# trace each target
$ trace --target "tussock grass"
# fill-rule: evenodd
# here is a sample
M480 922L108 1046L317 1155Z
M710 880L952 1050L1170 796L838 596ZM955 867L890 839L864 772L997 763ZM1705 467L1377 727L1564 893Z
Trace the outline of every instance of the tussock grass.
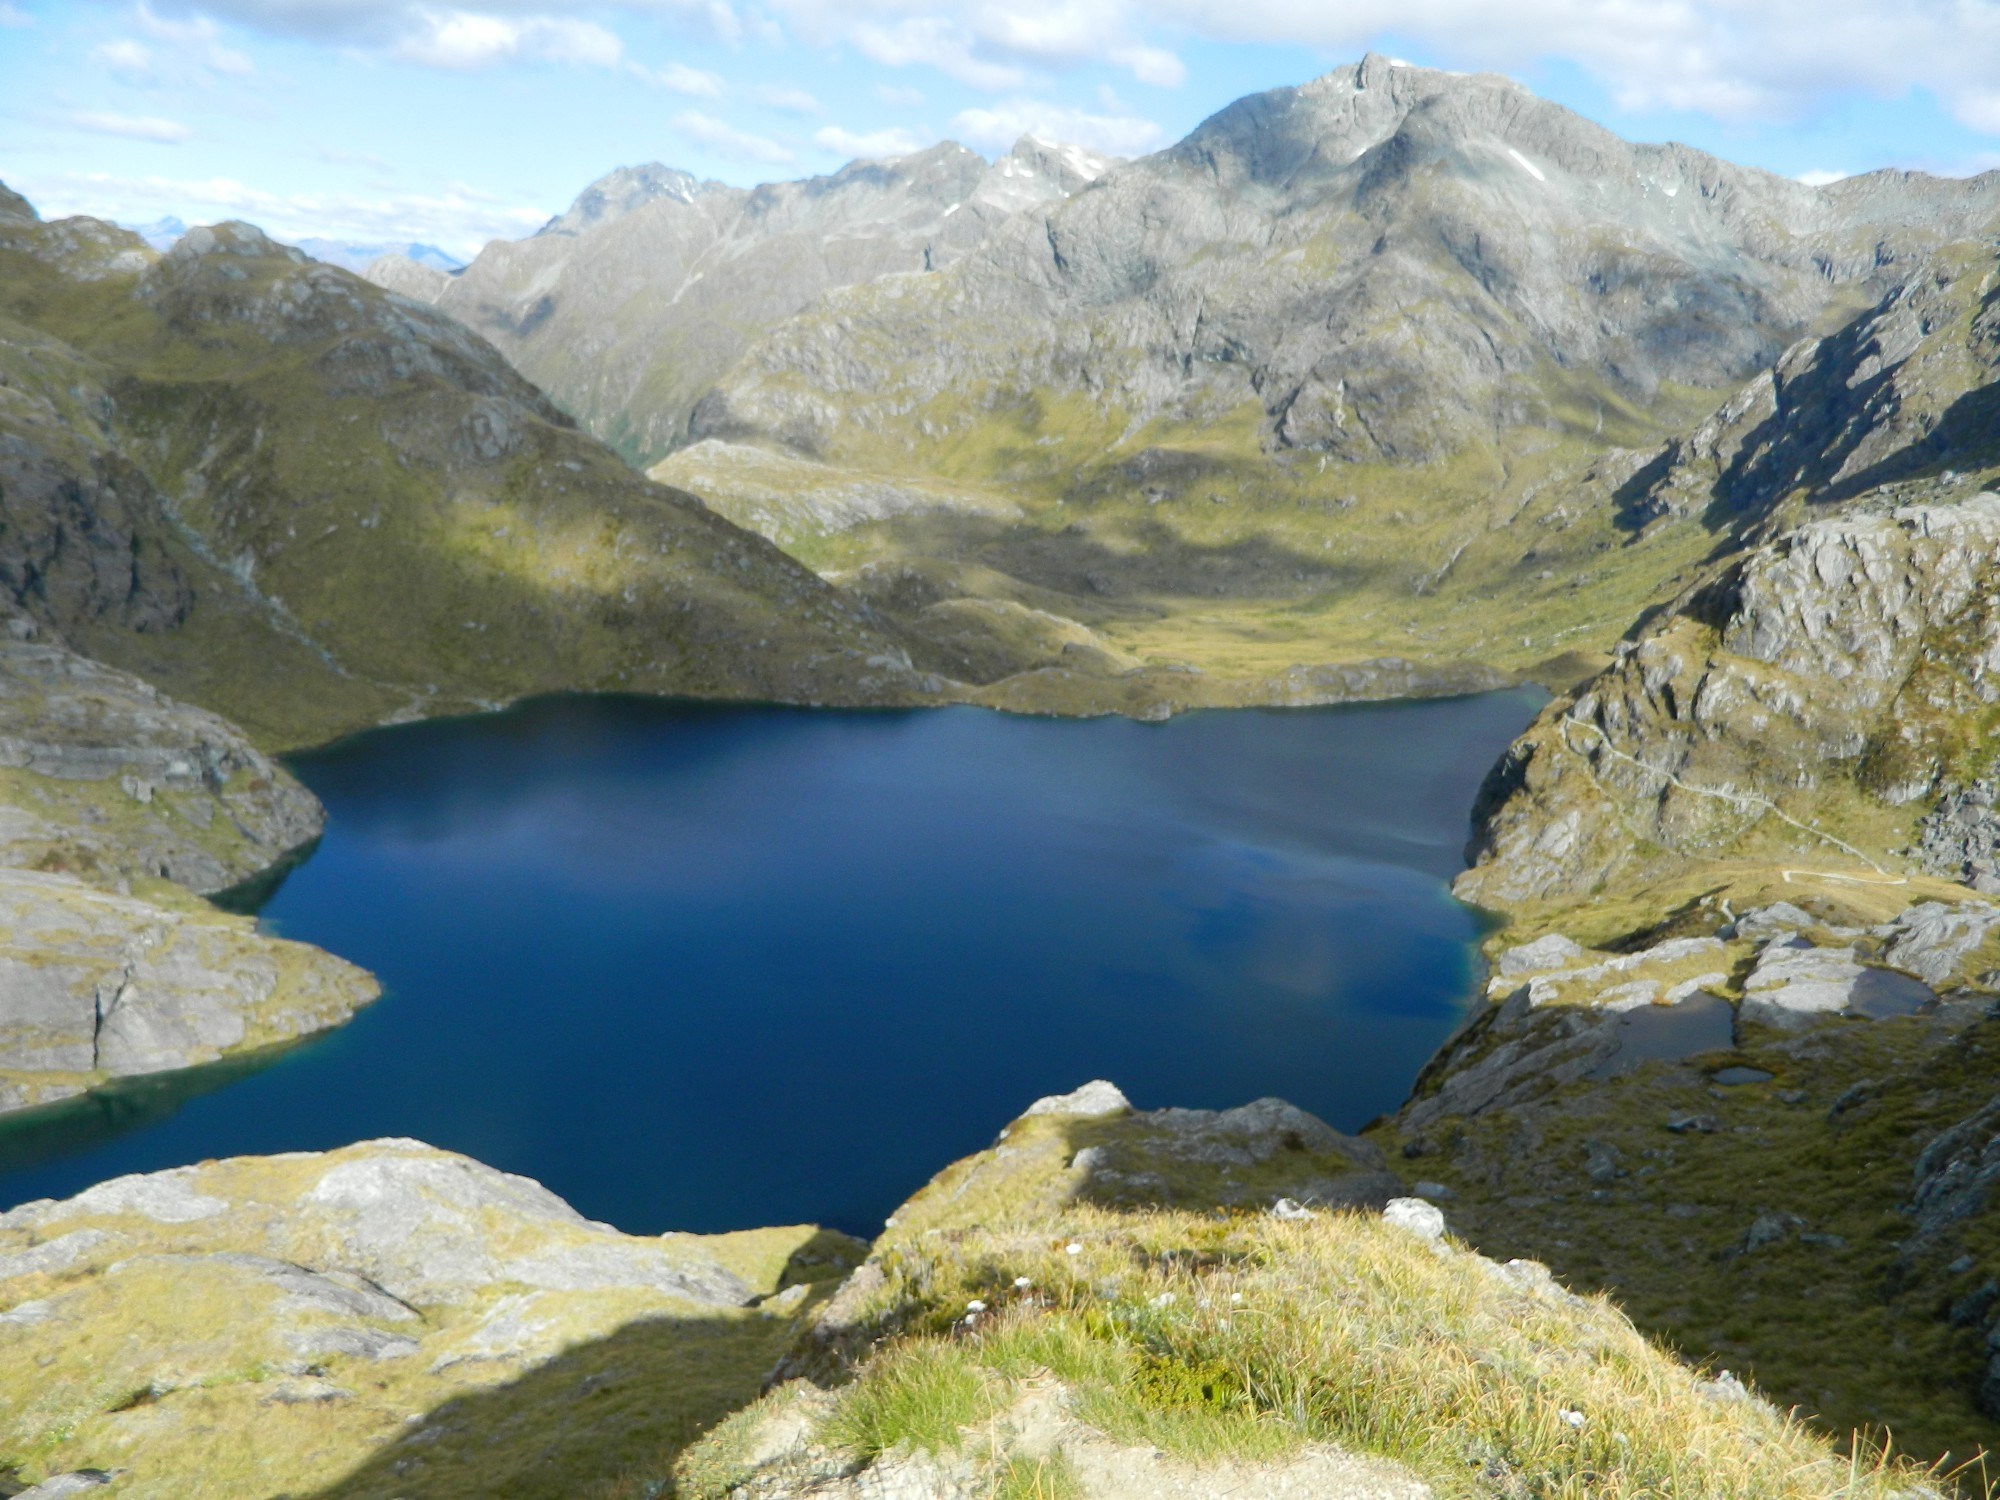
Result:
M829 1441L870 1459L901 1444L932 1452L956 1446L960 1430L991 1417L997 1409L1002 1390L968 1349L948 1343L936 1349L914 1346L889 1352L878 1364L868 1381L856 1386L840 1405L825 1434Z
M1116 1441L1153 1445L1190 1461L1275 1461L1314 1441L1404 1462L1446 1495L1531 1495L1559 1500L1629 1500L1680 1495L1711 1500L1850 1500L1926 1493L1926 1473L1883 1454L1849 1457L1791 1413L1710 1383L1645 1339L1607 1299L1572 1296L1527 1262L1505 1267L1450 1246L1433 1246L1370 1215L1342 1214L1295 1222L1174 1212L1121 1213L1078 1207L1049 1231L934 1231L877 1248L889 1278L879 1304L900 1310L895 1327L842 1390L817 1439L864 1457L897 1448L977 1452L980 1427L1035 1381L1060 1380L1077 1417ZM1032 1494L1029 1466L1006 1459L1007 1493Z

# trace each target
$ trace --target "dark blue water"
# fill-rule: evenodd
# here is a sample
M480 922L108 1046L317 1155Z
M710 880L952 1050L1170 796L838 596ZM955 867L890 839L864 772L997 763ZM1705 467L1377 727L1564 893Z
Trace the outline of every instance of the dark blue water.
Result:
M1107 1076L1143 1105L1227 1106L1275 1093L1350 1129L1395 1106L1466 1003L1476 918L1448 897L1478 779L1536 707L1529 692L1462 700L1307 711L1200 713L1156 725L1028 719L969 709L858 714L572 698L495 716L377 731L294 763L331 813L326 840L262 910L273 931L319 944L376 971L389 994L347 1028L263 1063L134 1084L0 1128L0 1204L70 1192L109 1176L233 1154L328 1148L366 1137L411 1135L541 1180L588 1214L636 1232L817 1220L864 1233L944 1163L981 1145L1033 1098Z

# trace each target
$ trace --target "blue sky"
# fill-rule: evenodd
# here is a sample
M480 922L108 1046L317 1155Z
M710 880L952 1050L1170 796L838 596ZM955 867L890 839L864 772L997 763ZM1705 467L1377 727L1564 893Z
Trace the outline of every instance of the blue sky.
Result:
M430 242L467 256L489 237L525 235L610 167L655 159L739 184L825 172L858 155L894 155L950 136L992 155L1025 130L1123 155L1165 146L1234 97L1307 78L1371 49L1433 66L1502 71L1632 139L1675 139L1786 175L1841 174L1894 165L1957 174L2000 166L2000 0L1514 0L1504 7L1478 0L1144 0L605 0L0 0L0 177L52 215L85 212L129 222L249 218L282 236Z

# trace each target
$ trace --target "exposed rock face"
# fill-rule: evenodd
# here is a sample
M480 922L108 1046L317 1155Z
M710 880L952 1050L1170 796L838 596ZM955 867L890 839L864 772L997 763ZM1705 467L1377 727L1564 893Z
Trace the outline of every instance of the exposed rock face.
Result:
M1986 293L1993 257L1983 243L1945 246L1905 267L1905 274L1873 307L1824 338L1802 339L1687 437L1672 444L1652 468L1636 477L1630 501L1642 517L1715 511L1719 516L1756 515L1789 494L1808 493L1817 503L1849 501L1875 489L1916 481L1958 456L1974 457L1990 439L1993 382L2000 314Z
M1501 1119L1591 1080L1609 1080L1649 1063L1676 1063L1728 1050L1757 1036L1757 1028L1794 1035L1827 1023L1882 1020L1937 1008L1940 989L1965 989L1985 970L1987 936L2000 925L2000 908L1979 901L1950 905L1936 901L1913 904L1893 920L1871 927L1829 927L1797 907L1778 902L1729 920L1713 911L1714 935L1682 935L1619 954L1593 952L1554 932L1501 953L1488 989L1489 999L1427 1065L1398 1121L1416 1134L1485 1113Z
M658 163L616 169L585 189L566 212L550 220L539 232L539 236L577 236L617 220L656 200L665 199L687 205L702 197L731 191L722 183L698 180L690 174Z
M219 717L170 699L139 679L49 644L0 643L0 866L62 870L108 884L140 877L167 879L202 894L239 884L317 838L325 821L319 804L294 778Z
M1942 877L1956 879L1986 894L2000 893L2000 818L1994 810L2000 784L1992 777L1982 777L1963 787L1947 788L1919 826L1917 856L1923 868Z
M571 209L526 241L494 243L437 293L438 305L484 335L588 428L637 462L652 463L686 440L694 406L756 335L835 287L940 268L978 245L1009 216L1078 190L1109 164L1075 150L1026 138L996 165L951 142L906 158L853 163L833 176L739 191L657 165L617 171L585 191ZM709 422L701 435L728 437L728 423Z
M208 910L179 911L95 890L68 877L0 869L0 1111L19 1109L74 1096L113 1078L184 1068L297 1038L341 1023L380 992L366 973L306 945L262 937L249 920Z
M467 1465L473 1493L521 1492L508 1474L524 1432L460 1431L437 1407L551 1372L545 1408L526 1398L510 1414L535 1445L627 1447L619 1422L658 1434L663 1422L714 1419L712 1384L745 1401L803 1299L760 1313L746 1305L775 1289L789 1254L813 1237L810 1230L644 1239L589 1222L538 1184L411 1141L387 1140L327 1153L230 1160L106 1182L68 1201L31 1203L0 1216L0 1452L32 1454L43 1472L118 1469L121 1491L137 1496L318 1490L386 1449L403 1486L425 1465ZM658 1406L662 1394L690 1404L685 1411L646 1416L632 1401ZM600 1399L580 1410L577 1383Z
M1493 1004L1477 1011L1426 1067L1399 1119L1413 1133L1427 1130L1450 1118L1516 1110L1578 1080L1601 1077L1646 1057L1678 1056L1728 1044L1732 1025L1728 1006L1713 997L1726 988L1735 957L1714 937L1675 938L1625 955L1591 953L1563 936L1553 934L1503 954L1489 989Z
M425 264L399 254L389 254L372 261L363 274L369 282L390 292L424 303L435 303L443 296L452 279L452 275L437 267Z
M2000 1289L1980 1302L1997 1167L1991 1063L1999 906L1954 898L1941 882L1792 881L1737 864L1704 871L1705 893L1666 912L1669 937L1597 930L1590 948L1553 932L1495 953L1488 1003L1436 1057L1382 1140L1448 1192L1453 1229L1492 1256L1539 1250L1565 1277L1614 1290L1644 1328L1752 1371L1782 1401L1810 1401L1832 1424L1891 1423L1918 1452L1969 1451L2000 1433L2000 1368L1983 1342L2000 1306ZM1580 902L1567 915L1588 925L1596 903Z
M2000 498L1983 492L1953 503L1865 508L1807 523L1747 553L1727 579L1686 601L1573 698L1555 701L1492 774L1476 812L1475 867L1459 880L1462 895L1494 905L1584 891L1613 876L1633 878L1734 849L1772 846L1793 859L1867 869L1866 862L1810 826L1819 807L1857 795L1878 807L1899 808L1929 797L1961 775L1966 746L1961 728L1996 700L2000 634L1987 589L2000 564ZM1941 852L1936 861L1956 875L1966 856ZM1932 842L1944 852L1957 841L1941 829Z
M231 717L265 745L313 742L390 718L503 702L538 690L614 688L789 700L918 699L917 674L868 666L902 648L814 575L680 493L649 484L580 432L491 348L454 319L278 245L247 225L194 229L160 257L133 236L86 219L47 224L16 215L0 223L0 406L0 601L73 645Z

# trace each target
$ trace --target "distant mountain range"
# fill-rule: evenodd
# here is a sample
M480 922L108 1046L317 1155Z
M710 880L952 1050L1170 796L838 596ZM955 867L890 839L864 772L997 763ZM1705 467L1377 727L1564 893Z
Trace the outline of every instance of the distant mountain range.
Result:
M486 337L581 421L636 463L653 462L684 443L693 408L758 337L833 289L911 272L938 271L978 247L995 226L1019 212L1078 193L1113 164L1103 158L1027 136L996 163L949 141L901 159L854 162L833 175L740 190L655 163L619 169L587 187L569 210L523 241L490 243L463 275L448 280L404 257L391 257L366 273L379 284L435 303Z
M358 273L385 255L397 255L445 274L455 273L465 263L434 245L415 242L400 244L376 244L311 237L291 242L314 259ZM136 233L152 248L163 251L170 249L187 231L189 226L178 216L166 216L146 225L130 224L121 225Z

